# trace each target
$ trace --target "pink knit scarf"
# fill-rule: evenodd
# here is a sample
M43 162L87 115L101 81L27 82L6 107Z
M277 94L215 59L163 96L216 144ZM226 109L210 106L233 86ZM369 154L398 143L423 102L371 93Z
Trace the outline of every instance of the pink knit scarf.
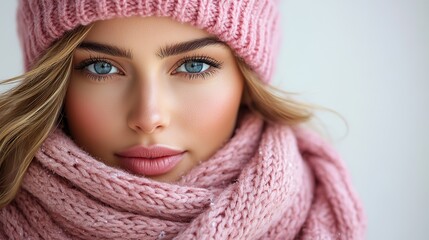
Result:
M0 237L10 239L238 239L358 239L364 238L365 220L361 206L351 187L350 181L343 164L333 150L317 136L300 128L292 128L276 124L266 124L256 116L247 115L242 121L231 140L210 159L196 167L175 184L160 183L107 166L91 157L79 148L58 129L46 140L26 173L20 192L11 204L0 210Z

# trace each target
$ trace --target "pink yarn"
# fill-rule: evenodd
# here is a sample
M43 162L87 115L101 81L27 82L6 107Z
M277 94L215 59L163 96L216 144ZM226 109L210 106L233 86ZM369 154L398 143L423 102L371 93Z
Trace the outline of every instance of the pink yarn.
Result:
M25 176L21 191L11 204L0 210L0 236L13 239L202 239L363 239L365 222L361 205L351 187L349 177L338 155L316 135L300 128L292 128L278 124L264 124L258 117L249 114L242 121L232 139L211 158L193 169L178 182L173 184L157 182L107 166L91 157L80 149L59 130L50 135L36 156Z
M261 78L265 82L269 82L274 69L273 63L278 47L279 30L278 25L279 17L275 1L270 0L178 0L68 0L19 0L18 17L18 31L24 55L26 69L29 70L53 42L61 37L66 32L80 25L87 25L98 20L104 20L118 17L141 16L163 16L170 17L180 22L186 22L217 36L221 40L227 43Z

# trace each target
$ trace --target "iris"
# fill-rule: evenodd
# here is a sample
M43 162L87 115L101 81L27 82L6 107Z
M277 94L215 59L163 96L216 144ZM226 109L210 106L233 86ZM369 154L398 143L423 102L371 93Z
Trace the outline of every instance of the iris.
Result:
M94 63L94 69L97 74L109 74L112 69L112 65L106 62L96 62L98 63Z
M200 62L190 61L186 63L185 62L185 67L186 71L190 72L191 73L197 73L201 72L201 71L203 68L204 63Z

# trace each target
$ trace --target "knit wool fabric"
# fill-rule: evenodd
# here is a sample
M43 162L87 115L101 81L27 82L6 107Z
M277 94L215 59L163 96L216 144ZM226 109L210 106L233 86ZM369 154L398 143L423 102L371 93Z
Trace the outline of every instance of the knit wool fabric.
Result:
M30 69L53 42L61 37L66 32L75 28L80 25L87 25L96 21L120 17L141 16L161 16L170 17L180 22L187 23L215 35L222 41L228 44L236 54L244 60L260 77L263 82L269 82L274 69L275 54L278 50L279 30L278 26L279 16L275 0L151 0L19 0L19 4L17 17L18 21L18 31L24 55L26 70Z
M109 167L86 154L59 130L50 135L32 163L24 179L21 191L12 203L0 210L0 238L5 239L198 239L338 239L351 240L364 238L365 220L361 206L351 186L349 177L338 155L316 135L300 128L291 128L283 125L267 124L254 115L248 115L241 122L232 139L211 158L197 166L176 183L161 183Z

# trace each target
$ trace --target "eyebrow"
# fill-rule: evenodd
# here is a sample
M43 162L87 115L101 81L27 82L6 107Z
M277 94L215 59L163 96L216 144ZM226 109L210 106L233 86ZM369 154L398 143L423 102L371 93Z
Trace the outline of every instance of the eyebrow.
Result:
M175 55L205 47L211 45L222 45L226 46L226 44L215 37L206 37L208 38L203 38L165 46L159 49L156 53L157 56L162 59L169 56ZM99 52L114 56L127 58L132 59L132 54L130 50L106 44L99 43L87 41L85 41L79 44L78 49L83 49L92 51Z
M214 45L221 45L226 46L226 44L215 37L207 37L205 38L197 39L180 43L169 45L160 49L157 53L156 55L160 57L162 59L169 56L176 55L194 50L205 47L205 46Z
M78 49L83 49L98 52L104 53L110 55L119 57L123 57L131 59L132 57L131 51L114 46L94 42L90 42L86 41L79 44Z

